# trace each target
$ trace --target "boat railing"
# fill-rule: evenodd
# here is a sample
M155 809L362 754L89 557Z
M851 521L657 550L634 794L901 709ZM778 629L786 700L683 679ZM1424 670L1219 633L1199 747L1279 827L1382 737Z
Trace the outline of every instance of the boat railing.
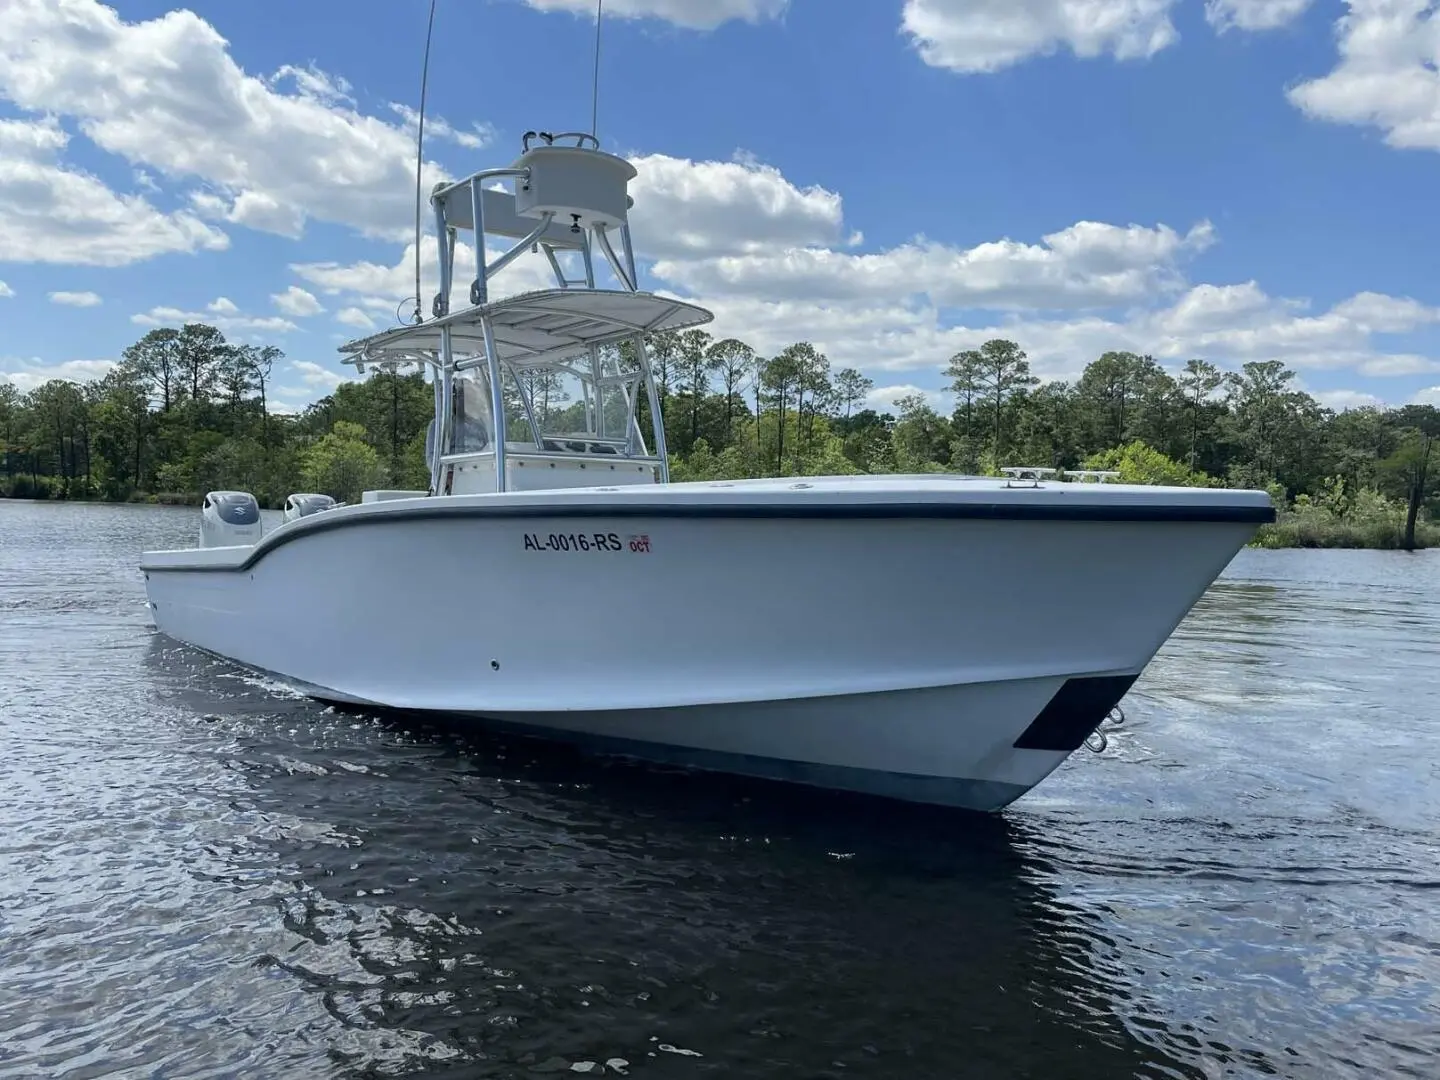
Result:
M1087 482L1092 481L1102 482L1115 479L1120 475L1118 471L1110 470L1078 469L1062 469L1055 467L1017 466L1007 466L1000 469L1012 486L1020 486L1022 482L1029 482L1024 486L1038 486L1042 480L1057 479L1063 482Z

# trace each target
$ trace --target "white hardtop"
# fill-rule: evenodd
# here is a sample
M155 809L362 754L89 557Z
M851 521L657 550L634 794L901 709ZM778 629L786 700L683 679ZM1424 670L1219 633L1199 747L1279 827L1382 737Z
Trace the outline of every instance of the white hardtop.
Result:
M340 350L348 355L344 362L358 365L363 372L365 364L412 363L440 366L443 327L449 329L451 353L461 367L468 366L461 357L486 357L483 321L488 320L499 360L512 368L540 367L587 355L590 348L622 342L642 333L673 332L709 323L714 316L707 310L688 302L641 291L557 288L519 294L461 310L427 322L396 327L343 344Z

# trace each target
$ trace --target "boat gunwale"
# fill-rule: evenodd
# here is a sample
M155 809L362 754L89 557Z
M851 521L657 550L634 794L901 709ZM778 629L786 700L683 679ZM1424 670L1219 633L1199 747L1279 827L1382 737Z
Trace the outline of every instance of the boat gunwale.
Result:
M411 499L345 506L285 522L252 545L229 548L161 549L142 553L140 569L145 572L192 572L237 573L250 571L265 555L294 540L335 529L376 524L473 517L512 520L565 518L756 520L912 520L1186 524L1267 524L1277 519L1273 505L1242 503L1126 501L1074 502L999 500L890 500L827 502L818 500L739 502L691 502L633 497L597 502L497 500L494 496L421 496ZM155 562L155 556L181 556L226 550L246 553L239 561Z

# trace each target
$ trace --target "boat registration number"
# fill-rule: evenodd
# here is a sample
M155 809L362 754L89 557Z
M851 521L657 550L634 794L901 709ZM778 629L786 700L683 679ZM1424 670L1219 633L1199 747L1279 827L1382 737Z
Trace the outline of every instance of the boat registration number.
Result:
M651 550L649 535L633 535L623 537L616 532L594 533L524 534L524 551L573 553L608 552L629 552L647 555Z

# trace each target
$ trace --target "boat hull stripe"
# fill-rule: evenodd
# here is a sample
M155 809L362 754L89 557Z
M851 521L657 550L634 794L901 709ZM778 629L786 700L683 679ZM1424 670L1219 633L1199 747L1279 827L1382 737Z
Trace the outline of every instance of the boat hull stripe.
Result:
M1275 521L1275 512L1272 506L1183 504L1074 504L1001 502L816 504L627 504L619 501L609 503L475 506L420 506L361 516L343 515L330 511L303 518L290 529L266 535L243 561L233 564L141 565L146 572L196 572L229 573L248 571L267 553L289 542L334 528L463 517L515 520L586 518L634 519L793 520L972 520L987 521L1259 524Z

